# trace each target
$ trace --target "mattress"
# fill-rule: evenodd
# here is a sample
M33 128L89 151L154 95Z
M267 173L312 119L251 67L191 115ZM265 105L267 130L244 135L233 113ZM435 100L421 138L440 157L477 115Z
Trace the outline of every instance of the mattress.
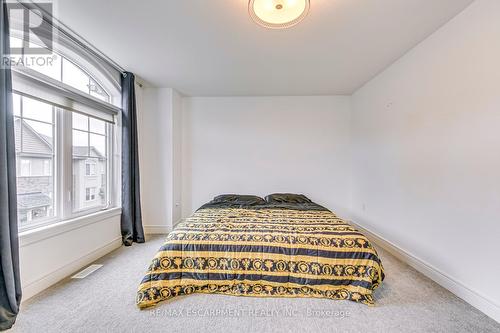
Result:
M381 283L384 277L383 266L376 251L368 239L356 229L330 211L316 205L247 207L241 208L205 205L172 231L154 257L139 287L136 300L140 309L151 307L164 300L194 293L212 293L241 296L268 297L311 297L353 301L370 305L374 304L373 292Z

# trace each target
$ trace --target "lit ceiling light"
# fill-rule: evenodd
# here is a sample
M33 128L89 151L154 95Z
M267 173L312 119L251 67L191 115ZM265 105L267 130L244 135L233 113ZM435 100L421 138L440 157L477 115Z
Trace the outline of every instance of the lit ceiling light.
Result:
M284 29L296 25L307 16L310 6L310 0L249 0L249 6L248 4L249 13L253 20L260 25L267 28L278 29Z

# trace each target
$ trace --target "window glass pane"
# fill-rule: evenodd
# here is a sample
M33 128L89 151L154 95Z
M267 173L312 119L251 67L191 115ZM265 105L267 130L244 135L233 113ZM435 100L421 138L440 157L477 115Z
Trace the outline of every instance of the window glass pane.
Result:
M107 168L107 160L103 158L80 158L76 156L73 159L73 210L77 212L104 207L107 205L107 176L106 172Z
M22 133L22 150L24 153L43 154L52 154L53 146L53 125L36 121L28 120L23 120Z
M73 155L82 156L87 156L89 155L88 148L89 145L88 140L88 132L81 131L77 130L73 130Z
M46 76L69 85L83 92L99 99L105 102L110 102L110 96L99 83L94 80L86 72L69 60L55 52L48 53L44 53L42 57L35 58L25 65L25 66ZM23 48L23 42L21 39L14 37L10 37L10 48ZM29 43L29 47L45 48L40 40L38 43ZM20 62L23 60L21 55L12 54L11 56L15 61ZM30 37L37 37L34 35L30 35Z
M88 123L89 117L73 112L72 114L72 118L73 128L76 129L87 131L88 131Z
M58 81L61 81L61 67L62 57L54 52L44 53L42 57L34 57L29 59L25 64L25 66L40 73L50 77ZM30 33L30 42L28 43L29 47L34 48L43 48L47 50L44 46L43 42L39 41L36 43L31 42L35 38L37 38L35 34ZM10 37L10 48L23 48L23 42L21 39L14 37ZM22 61L21 57L19 57L17 61Z
M46 50L47 50L47 46L44 42L35 32L36 30L29 29L28 34L28 36L23 36L23 39L27 37L29 42L28 44L30 48L42 48ZM30 18L29 17L30 23L31 25L32 23L35 27L36 25L34 24L41 24L42 22L41 18L34 12L30 10L29 14Z
M21 48L23 47L23 43L21 39L14 37L11 36L10 39L10 47L13 48Z
M53 131L53 125L50 123L46 123L32 120L24 119L23 134L24 135L26 135L28 129L33 131L33 133L38 135L42 137L41 138L47 142L51 142L52 141ZM27 140L30 138L28 137L23 137L23 140Z
M98 83L91 79L90 80L90 85L89 87L90 95L95 97L103 101L109 102L109 96L104 90Z
M38 72L54 79L61 82L61 61L62 61L60 56L54 53L50 55L46 55L37 59L37 60L30 64L29 68L30 68Z
M105 102L109 102L109 96L100 94L93 91L90 91L90 95L99 99Z
M38 120L45 122L51 123L53 116L53 106L49 104L32 99L31 98L23 97L22 100L23 113L23 117L26 118Z
M105 133L106 124L104 121L92 118L90 118L90 132L101 134L103 135L107 133Z
M98 209L107 206L107 171L108 167L107 144L107 137L106 124L102 121L91 118L89 118L89 131L73 130L73 211L76 212ZM95 134L99 132L104 134Z
M94 157L105 157L106 153L106 140L105 136L101 135L94 134L90 134L90 155Z
M89 76L83 71L78 67L71 62L63 58L63 74L62 81L67 84L71 86L88 94L89 92Z
M63 56L52 51L47 53L43 53L43 57L32 57L28 63L23 58L23 54L14 54L10 55L13 61L30 69L38 72L53 79L64 83L96 98L105 102L111 103L110 96L103 87L81 68L77 65ZM15 37L10 37L10 44L11 48L24 48L23 40ZM42 48L47 50L43 42L39 41L36 43L29 41L29 47L36 48ZM30 38L36 38L36 35L30 33Z
M20 227L26 226L33 223L42 222L55 216L55 193L53 168L55 159L54 140L55 128L52 113L52 106L48 104L39 102L33 103L27 97L14 96L15 103L23 103L23 107L31 117L43 120L43 122L25 119L21 117L16 117L15 122L16 150L18 218ZM42 110L38 113L34 110Z

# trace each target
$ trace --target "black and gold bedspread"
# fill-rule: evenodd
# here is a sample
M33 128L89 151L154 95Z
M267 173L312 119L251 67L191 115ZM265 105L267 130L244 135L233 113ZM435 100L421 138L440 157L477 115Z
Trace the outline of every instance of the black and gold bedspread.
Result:
M257 209L233 208L202 208L171 232L153 260L139 287L136 304L141 308L146 308L173 297L195 293L216 293L243 296L276 297L313 297L355 301L370 305L374 305L373 292L384 278L383 268L377 253L367 238L350 225L327 210Z

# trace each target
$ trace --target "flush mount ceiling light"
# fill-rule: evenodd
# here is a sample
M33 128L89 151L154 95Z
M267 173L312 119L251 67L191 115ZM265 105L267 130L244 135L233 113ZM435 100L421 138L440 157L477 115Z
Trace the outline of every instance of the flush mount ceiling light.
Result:
M307 16L310 6L310 0L249 0L248 10L251 17L258 24L267 28L278 29L284 29L296 25Z

